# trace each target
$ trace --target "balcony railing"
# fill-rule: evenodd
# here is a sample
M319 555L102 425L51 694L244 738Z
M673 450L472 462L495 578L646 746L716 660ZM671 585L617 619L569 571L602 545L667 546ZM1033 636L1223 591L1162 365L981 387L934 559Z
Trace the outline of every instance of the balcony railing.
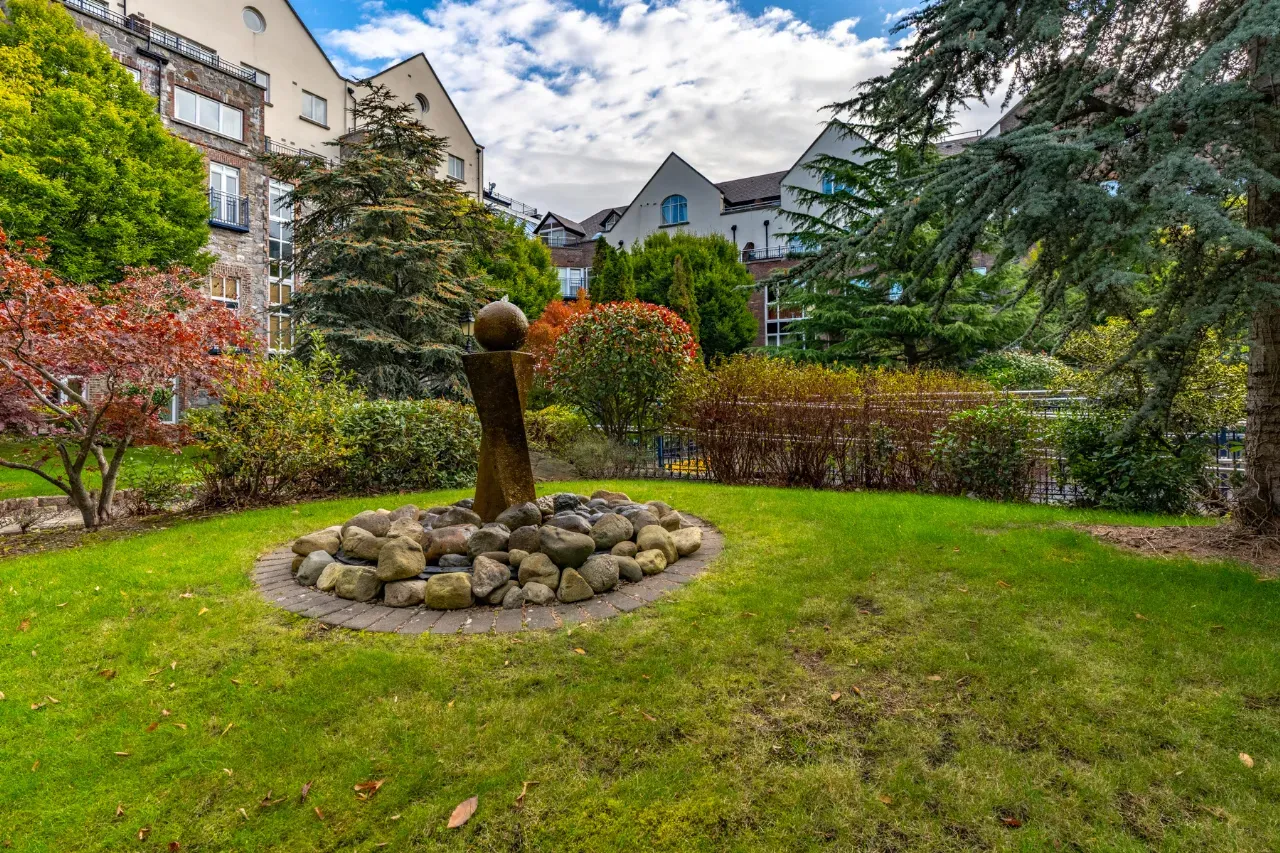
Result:
M743 263L775 259L795 258L813 253L813 250L801 245L788 245L784 244L765 248L744 249L741 254Z
M486 190L484 194L485 199L506 208L519 215L534 218L539 217L539 212L537 208L530 206L512 198L490 190Z
M337 161L320 153L286 145L266 137L266 153L310 158L331 168L337 165Z
M61 0L67 7L134 33L147 39L151 43L184 55L231 75L252 82L257 82L256 72L224 61L214 53L203 49L181 38L166 32L154 30L150 22L132 17L124 17L91 0Z
M249 231L249 201L248 197L227 193L214 189L209 189L210 223L218 227L245 232Z

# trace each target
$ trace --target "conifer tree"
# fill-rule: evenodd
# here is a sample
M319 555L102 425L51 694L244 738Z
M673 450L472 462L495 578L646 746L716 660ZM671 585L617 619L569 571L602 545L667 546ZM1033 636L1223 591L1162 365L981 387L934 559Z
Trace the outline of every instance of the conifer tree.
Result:
M1280 246L1280 105L1275 80L1280 79L1280 5L1274 0L1121 0L1104 4L1066 4L1053 0L934 0L903 19L899 29L913 33L895 70L864 83L840 109L872 142L925 144L938 128L954 125L963 103L995 94L1008 80L1018 126L978 141L921 178L901 200L848 241L843 251L855 256L875 229L894 234L902 245L941 215L944 227L916 268L945 270L939 301L960 281L973 252L994 224L1005 240L1000 262L1029 258L1029 284L1042 294L1041 315L1061 311L1069 330L1095 324L1106 316L1149 317L1120 362L1144 366L1152 388L1130 429L1144 423L1157 434L1198 345L1212 330L1229 335L1242 324L1251 330L1245 457L1249 473L1240 495L1239 517L1255 530L1280 533Z
M666 296L665 305L686 321L695 340L698 338L700 321L697 304L693 292L691 278L685 267L682 256L677 254L673 260L672 282Z
M630 258L625 251L608 248L599 277L591 282L588 291L592 304L597 305L613 302L633 301L636 297L635 280ZM602 255L599 246L604 242L597 242L597 253L593 261L593 271L595 262Z
M343 162L332 167L306 157L269 157L274 175L294 185L292 199L297 215L295 230L295 268L303 282L293 301L294 315L301 325L320 334L325 344L372 397L466 396L460 358L465 344L459 321L493 296L483 274L470 262L474 252L492 251L497 241L491 217L478 202L462 194L441 172L447 141L418 123L410 106L396 101L387 88L375 85L354 107L354 119L361 132L343 141Z
M597 281L602 281L611 260L616 250L603 238L597 239L590 270L588 286L588 296L595 289Z

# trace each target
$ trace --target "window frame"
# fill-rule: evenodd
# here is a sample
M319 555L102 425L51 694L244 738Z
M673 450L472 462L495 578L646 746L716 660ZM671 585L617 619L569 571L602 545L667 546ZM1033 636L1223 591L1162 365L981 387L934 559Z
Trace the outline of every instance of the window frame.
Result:
M294 214L293 205L284 205L283 200L293 188L287 183L271 179L268 188L268 268L267 327L268 353L285 355L293 350L293 330L291 320L291 305L296 286L292 265L294 242L293 236Z
M329 128L328 121L327 99L314 93L304 89L302 92L302 109L300 117L308 121L326 128ZM313 109L316 104L321 105L323 113L322 118L317 118L312 114L308 114L308 106L310 105Z
M253 72L255 76L254 81L264 87L264 101L267 105L271 105L272 101L271 94L271 76L268 72L246 63L241 63L241 67L246 70Z
M678 193L665 197L661 204L662 226L675 226L688 224L688 198ZM671 217L677 213L682 215L678 220ZM667 212L670 205L671 215Z
M557 267L557 274L560 285L562 299L569 300L576 300L583 290L589 290L589 284L590 268L568 267Z
M466 168L465 160L453 154L448 154L447 167L448 178L461 182L466 180L465 174ZM455 175L454 163L458 163L458 169Z
M221 102L180 86L174 86L173 118L177 121L235 141L244 143L244 111L236 107ZM235 134L228 132L224 127L224 115L235 115L236 121ZM215 128L201 121L208 109L215 110ZM184 103L189 103L191 108L190 116L184 116Z
M213 302L234 311L239 309L242 286L241 279L237 276L210 273L206 282L207 286L206 291ZM228 282L234 283L235 297L226 296ZM221 296L218 292L217 285L220 281Z

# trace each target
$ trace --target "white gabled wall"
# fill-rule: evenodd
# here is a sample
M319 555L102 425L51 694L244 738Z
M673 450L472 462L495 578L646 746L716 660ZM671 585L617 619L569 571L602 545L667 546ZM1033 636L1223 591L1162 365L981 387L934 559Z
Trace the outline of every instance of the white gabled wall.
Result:
M867 144L861 136L845 137L836 125L829 124L792 167L783 181L782 196L782 210L779 217L780 230L784 231L793 226L785 212L789 210L803 211L804 207L797 199L796 187L817 191L822 189L823 176L811 172L806 166L821 156L834 156L861 162L866 161L866 157L856 152Z
M727 233L727 226L722 230L721 214L722 198L720 191L708 180L675 154L671 153L631 203L624 215L606 236L614 246L621 240L628 250L634 242L660 230L683 230L698 234ZM688 224L680 226L664 226L661 207L664 200L671 195L683 195L687 201Z

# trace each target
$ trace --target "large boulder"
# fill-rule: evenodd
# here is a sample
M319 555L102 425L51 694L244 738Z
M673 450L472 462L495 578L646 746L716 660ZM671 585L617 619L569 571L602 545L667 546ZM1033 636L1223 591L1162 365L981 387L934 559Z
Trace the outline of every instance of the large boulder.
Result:
M378 580L375 568L367 566L345 566L338 578L334 591L341 598L357 601L368 601L376 597L382 586L382 582Z
M334 562L333 556L322 550L316 550L307 555L298 569L296 575L297 582L305 586L311 586L315 584L326 567Z
M633 557L627 556L615 556L614 558L617 564L620 579L635 583L643 580L644 574L642 569L637 561Z
M522 587L526 597L526 602L537 605L545 605L550 604L555 601L556 597L554 591L541 583L531 582Z
M561 602L570 603L585 600L593 597L594 593L591 587L583 577L575 569L566 569L562 575L561 582L557 592L557 597Z
M392 520L389 513L366 510L349 519L342 527L342 533L344 537L350 528L354 527L363 529L377 537L382 537L386 536Z
M635 542L631 541L618 542L611 550L610 553L615 556L632 558L638 553L639 549Z
M624 517L615 513L610 513L600 516L591 529L590 535L595 542L597 550L609 550L621 542L630 540L634 533L633 525Z
M645 527L659 524L659 519L655 513L648 509L644 508L624 508L618 511L632 523L633 527L636 531L640 531Z
M537 498L536 505L544 517L554 514L554 498L548 495Z
M391 538L399 536L411 539L421 545L424 541L426 532L422 526L416 519L401 518L392 521L386 537Z
M510 580L510 571L509 567L496 561L483 557L477 557L473 564L472 575L472 591L476 598L485 598L495 590Z
M342 539L342 550L347 555L360 560L376 561L381 550L387 541L384 537L376 536L360 526L350 526L344 531Z
M528 525L513 529L508 542L508 550L520 550L531 553L539 551L539 530L537 526Z
M561 568L576 568L582 565L595 550L595 541L588 535L570 531L551 526L544 526L540 531L540 550Z
M499 551L507 551L510 534L505 528L497 527L484 527L471 535L468 541L468 553L473 559L486 552Z
M553 512L556 513L575 510L583 503L578 496L571 493L558 493L551 496L552 502Z
M439 516L435 526L442 527L469 524L479 527L482 523L480 516L467 507L454 506Z
M341 575L344 569L348 567L344 564L337 562L333 562L324 568L318 578L316 584L316 588L325 592L331 592L335 589L337 582Z
M476 555L479 557L484 557L506 565L510 565L510 561L509 552L505 551L490 551Z
M518 569L525 558L529 556L529 553L523 550L513 549L508 552L508 564L512 567Z
M617 585L619 578L619 568L616 558L610 555L598 554L589 558L583 565L578 572L596 594L609 591Z
M341 545L340 528L329 528L299 538L293 543L292 548L293 553L305 557L317 551L323 551L331 555L336 554Z
M693 526L680 529L671 533L672 538L679 557L689 556L700 549L702 542L702 531L700 527Z
M472 565L472 560L467 554L445 554L440 557L437 564L442 568L448 568L458 570L469 569Z
M518 570L518 579L522 586L532 583L539 583L554 591L558 587L560 580L560 570L546 554L534 553L526 557L521 563Z
M498 587L487 596L486 595L485 600L488 604L495 605L501 605L510 589L519 586L517 582L509 580Z
M585 535L589 535L592 529L589 521L582 516L575 513L562 513L553 516L546 521L546 525Z
M683 517L677 512L674 511L660 518L659 525L670 532L680 530L684 522Z
M662 501L655 500L647 502L645 506L655 514L659 520L674 511L671 506Z
M530 502L525 502L510 507L497 516L496 521L505 525L513 531L521 527L540 524L542 517L541 511L536 503Z
M636 562L640 567L644 575L653 575L658 574L664 571L668 564L665 558L663 551L655 549L651 550L642 551L634 558Z
M501 602L503 609L520 609L523 605L527 597L525 592L517 585L514 585L507 590Z
M411 607L420 605L424 602L427 580L409 579L388 583L384 586L384 601L388 606L397 607Z
M392 523L401 519L406 519L417 522L419 516L419 511L418 507L412 504L406 504L390 512L389 517Z
M651 525L640 530L636 537L637 546L641 552L649 550L658 550L662 551L668 565L675 562L678 558L678 553L671 533L659 525Z
M463 609L472 605L472 596L471 575L459 572L434 575L427 580L424 592L424 603L429 608L443 610Z
M592 492L591 499L595 500L612 501L618 501L629 502L630 498L625 493L602 489Z
M416 540L405 536L397 536L389 539L379 552L376 574L379 580L385 582L402 580L415 577L425 569L426 561L422 547Z
M425 552L428 563L437 562L439 558L447 554L468 555L468 541L473 532L473 528L465 525L440 527L430 530Z

